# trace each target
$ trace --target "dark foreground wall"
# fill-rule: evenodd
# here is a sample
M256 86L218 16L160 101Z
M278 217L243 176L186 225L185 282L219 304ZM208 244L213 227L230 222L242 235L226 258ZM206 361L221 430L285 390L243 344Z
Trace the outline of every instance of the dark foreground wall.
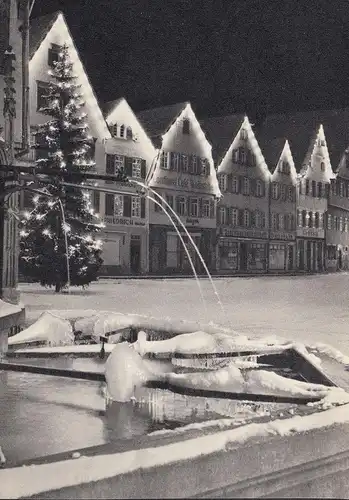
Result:
M52 499L121 498L187 498L192 497L209 498L298 498L302 497L325 498L349 498L349 425L336 425L327 429L312 431L287 437L278 437L255 439L247 445L234 445L226 451L190 460L147 470L139 471L96 482L43 493L32 498Z

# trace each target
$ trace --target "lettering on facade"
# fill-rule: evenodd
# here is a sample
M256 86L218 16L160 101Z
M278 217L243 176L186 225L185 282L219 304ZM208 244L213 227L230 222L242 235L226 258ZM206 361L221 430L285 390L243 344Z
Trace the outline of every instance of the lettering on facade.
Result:
M309 237L316 238L324 238L324 229L308 228L298 228L297 231L297 236Z
M295 235L294 233L276 232L271 232L270 235L270 239L281 240L285 240L290 241L295 239Z
M197 225L201 224L200 223L199 219L187 218L186 220L186 224Z
M156 177L155 182L157 184L162 184L167 186L171 186L175 188L179 188L189 190L195 189L196 190L206 190L211 188L210 184L202 181L189 178L185 178L179 177L171 178L167 176Z
M238 230L234 229L222 228L221 231L222 236L233 237L238 237L259 238L266 238L269 236L268 235L267 231L245 230Z
M132 226L140 226L144 227L145 226L145 222L144 221L134 220L130 218L122 218L110 216L105 216L103 220L107 224L115 225Z

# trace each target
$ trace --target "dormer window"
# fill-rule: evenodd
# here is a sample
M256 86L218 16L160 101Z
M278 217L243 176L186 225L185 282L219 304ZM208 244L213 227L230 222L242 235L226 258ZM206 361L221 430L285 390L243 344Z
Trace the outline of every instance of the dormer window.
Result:
M246 129L241 129L240 134L240 139L243 140L247 140L247 133Z
M320 167L322 172L326 171L325 170L325 163L323 162L321 162Z
M59 54L61 50L61 48L59 45L55 44L51 44L51 48L48 51L48 64L50 67L54 67L55 63L59 61Z
M118 129L116 122L115 124L110 125L110 132L112 136L113 137L117 137L117 133Z
M121 125L120 128L120 137L123 138L125 137L125 125Z
M128 139L132 139L133 137L132 129L131 127L127 127L126 132L126 138Z
M282 161L280 165L280 169L279 167L280 172L281 172L288 175L290 172L290 167L288 163L289 162L283 161Z
M183 134L188 135L190 134L190 123L189 119L185 119L187 118L183 119L183 126L182 130Z
M319 139L318 142L318 146L325 146L325 141L323 139Z

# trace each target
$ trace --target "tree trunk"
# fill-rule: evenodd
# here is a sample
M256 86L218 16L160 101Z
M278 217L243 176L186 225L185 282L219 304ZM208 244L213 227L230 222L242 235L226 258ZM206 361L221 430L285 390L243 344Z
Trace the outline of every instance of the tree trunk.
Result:
M60 283L56 283L55 286L55 292L58 293L61 291L61 285Z

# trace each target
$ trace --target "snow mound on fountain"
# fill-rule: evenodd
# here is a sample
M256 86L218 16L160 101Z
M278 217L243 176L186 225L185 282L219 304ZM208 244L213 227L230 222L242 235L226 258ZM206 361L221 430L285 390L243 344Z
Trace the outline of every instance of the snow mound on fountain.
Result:
M70 345L74 343L74 336L72 327L70 322L49 312L44 312L35 323L26 329L8 339L8 345L15 345L40 341L44 341L48 346Z

